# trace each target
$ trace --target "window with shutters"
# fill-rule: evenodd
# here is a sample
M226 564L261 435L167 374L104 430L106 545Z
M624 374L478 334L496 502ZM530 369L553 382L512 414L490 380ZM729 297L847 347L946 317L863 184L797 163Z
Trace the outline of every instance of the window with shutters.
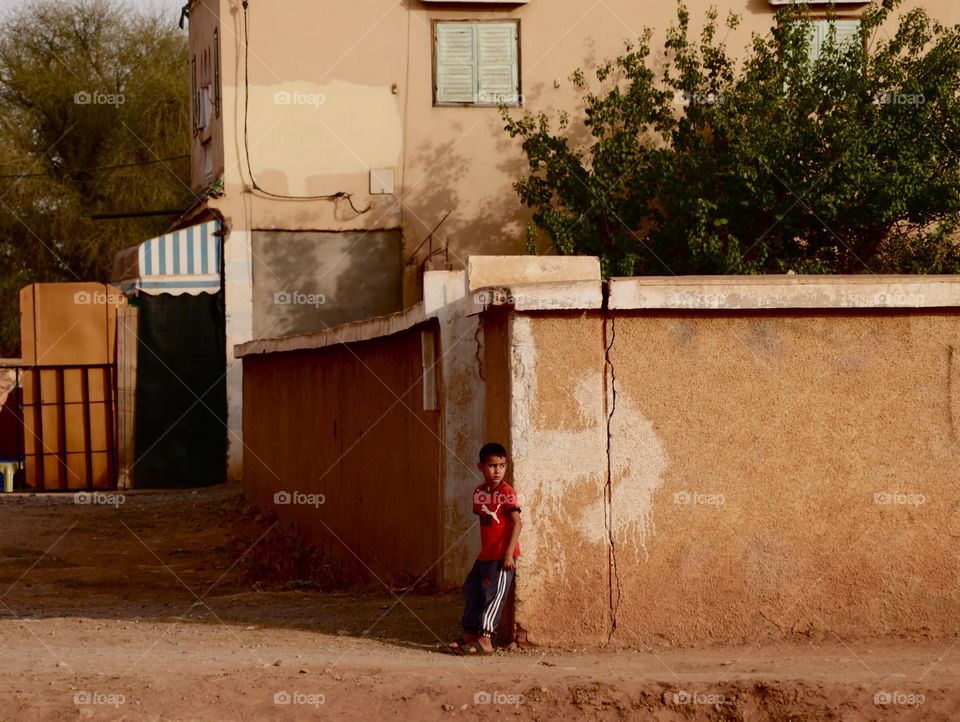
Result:
M494 107L502 105L520 106L519 21L434 21L434 104L438 106L461 106L465 105Z
M836 27L836 42L838 47L842 47L844 44L857 42L860 28L860 21L856 19L813 20L812 35L810 42L810 59L815 62L820 56L828 38L831 25Z

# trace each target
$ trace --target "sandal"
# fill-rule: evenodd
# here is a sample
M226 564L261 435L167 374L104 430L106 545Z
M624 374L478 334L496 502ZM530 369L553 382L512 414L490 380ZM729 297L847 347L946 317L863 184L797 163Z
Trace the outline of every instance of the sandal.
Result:
M495 651L488 651L481 646L478 642L472 642L461 648L460 655L465 656L485 656L493 654Z
M464 649L474 642L469 642L462 636L458 638L458 639L451 643L446 645L441 645L443 651L459 656L464 655Z

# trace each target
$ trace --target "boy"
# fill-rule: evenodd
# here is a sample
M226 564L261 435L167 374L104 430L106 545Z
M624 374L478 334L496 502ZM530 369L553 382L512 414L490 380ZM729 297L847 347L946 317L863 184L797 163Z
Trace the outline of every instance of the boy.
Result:
M481 543L481 550L463 586L465 607L461 623L464 630L463 637L449 645L449 650L456 654L488 654L493 651L492 638L499 624L502 611L514 576L515 560L520 554L518 540L522 525L516 491L503 481L507 465L507 454L503 446L497 443L487 443L480 450L478 468L483 474L484 482L474 489L473 512L479 516Z

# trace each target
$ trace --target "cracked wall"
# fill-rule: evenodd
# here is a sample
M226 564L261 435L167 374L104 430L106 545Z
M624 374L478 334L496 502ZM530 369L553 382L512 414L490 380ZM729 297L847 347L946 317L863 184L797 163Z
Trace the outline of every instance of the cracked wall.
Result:
M960 533L954 476L960 457L955 428L959 391L955 351L960 335L955 313L935 311L652 313L617 311L613 320L598 313L511 313L504 321L508 351L503 359L510 397L498 412L508 414L515 485L524 503L523 557L516 581L516 620L524 638L534 644L645 645L748 641L802 634L960 633L960 561L951 541Z
M613 377L606 363L603 336L604 321L597 312L539 316L511 315L509 323L510 437L514 479L524 504L523 565L517 579L517 618L530 642L545 644L565 643L567 629L556 629L556 619L577 619L576 637L595 643L606 643L617 627L617 603L623 593L618 582L620 561L646 557L646 546L653 531L652 500L667 465L665 449L629 395L618 391L615 407L612 403ZM618 443L608 452L608 429Z

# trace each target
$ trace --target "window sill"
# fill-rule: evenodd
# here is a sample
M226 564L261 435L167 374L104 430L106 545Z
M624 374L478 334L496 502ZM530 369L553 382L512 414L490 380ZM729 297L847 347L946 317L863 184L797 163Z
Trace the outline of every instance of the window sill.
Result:
M433 107L438 108L476 108L497 109L501 107L516 108L522 107L521 103L486 104L484 103L442 103L434 102Z

